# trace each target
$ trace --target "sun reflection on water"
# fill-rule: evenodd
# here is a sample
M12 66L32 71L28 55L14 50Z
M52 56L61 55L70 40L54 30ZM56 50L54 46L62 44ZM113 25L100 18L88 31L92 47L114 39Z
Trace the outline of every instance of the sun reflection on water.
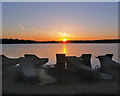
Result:
M66 51L67 47L66 49L66 44L64 44L63 47L63 53L66 54ZM67 65L65 61L65 69L67 69Z
M66 45L64 43L63 49L63 53L66 53Z

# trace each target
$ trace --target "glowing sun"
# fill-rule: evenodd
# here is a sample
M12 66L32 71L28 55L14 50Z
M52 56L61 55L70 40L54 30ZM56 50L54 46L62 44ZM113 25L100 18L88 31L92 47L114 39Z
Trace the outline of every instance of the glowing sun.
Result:
M65 42L68 40L66 39L61 40L64 42Z

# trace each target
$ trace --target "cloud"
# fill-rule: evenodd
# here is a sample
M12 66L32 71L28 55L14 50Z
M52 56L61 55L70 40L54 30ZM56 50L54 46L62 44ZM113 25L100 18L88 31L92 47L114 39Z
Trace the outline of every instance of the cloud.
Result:
M18 23L19 27L23 30L27 29L20 23Z
M68 37L68 33L64 33L60 32L59 34L64 37Z

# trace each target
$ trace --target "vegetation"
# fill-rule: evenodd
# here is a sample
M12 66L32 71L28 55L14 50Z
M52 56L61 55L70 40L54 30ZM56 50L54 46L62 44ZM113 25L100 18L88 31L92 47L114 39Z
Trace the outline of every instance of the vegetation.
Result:
M26 40L14 39L8 38L10 39L4 38L2 39L0 39L1 42L0 43L3 44L28 44L33 43L31 44L36 43L65 43L62 41L40 41ZM120 43L120 39L106 39L102 40L71 40L64 42L67 43Z

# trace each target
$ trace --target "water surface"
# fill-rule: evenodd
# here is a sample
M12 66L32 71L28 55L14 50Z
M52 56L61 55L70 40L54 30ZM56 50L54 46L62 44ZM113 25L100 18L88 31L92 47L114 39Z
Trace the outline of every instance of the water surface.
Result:
M53 44L3 44L2 47L2 54L3 54L9 57L15 57L13 58L23 57L25 53L26 54L36 54L38 57L43 58L49 58L49 62L46 64L55 64L56 62L56 54L59 54L64 53L68 56L76 56L80 57L83 54L92 54L92 59L91 61L92 65L99 64L98 58L97 60L95 57L95 56L107 54L114 54L113 59L116 61L118 61L118 45L117 43L103 44L105 43L100 44L96 44L90 43L89 44L85 43L66 43L68 44L64 43L57 43Z

